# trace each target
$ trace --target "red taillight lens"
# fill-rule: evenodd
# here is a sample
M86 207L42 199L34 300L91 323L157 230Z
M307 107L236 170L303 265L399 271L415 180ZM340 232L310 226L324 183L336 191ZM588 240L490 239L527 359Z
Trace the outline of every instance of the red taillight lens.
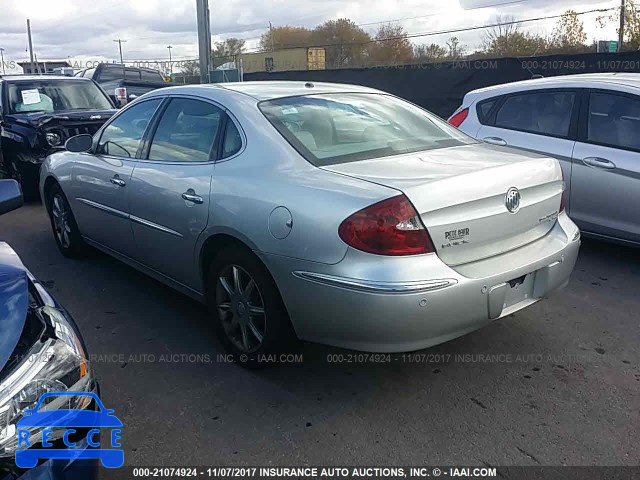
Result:
M451 117L448 121L450 124L457 128L465 121L468 116L469 112L469 108L465 108Z
M126 100L127 98L127 89L124 87L119 87L115 89L115 95L118 100Z
M397 256L431 253L435 251L433 244L427 231L423 225L418 214L410 202L403 194L383 201L370 206L357 212L342 222L338 231L340 238L354 248L373 254Z

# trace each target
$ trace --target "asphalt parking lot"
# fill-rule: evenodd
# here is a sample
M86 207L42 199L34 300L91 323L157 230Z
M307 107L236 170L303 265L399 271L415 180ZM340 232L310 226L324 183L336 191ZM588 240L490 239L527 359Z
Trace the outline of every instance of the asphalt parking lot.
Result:
M29 268L74 316L94 357L93 367L101 383L103 403L122 419L126 465L354 465L637 465L640 453L640 250L586 240L569 287L550 299L474 333L423 352L420 363L360 364L326 362L326 355L346 352L314 345L304 345L300 351L306 361L253 372L215 360L222 350L209 325L206 308L100 252L80 261L66 259L58 254L43 207L33 203L0 218L0 240L8 241ZM200 355L200 361L185 358L181 355ZM211 362L201 361L208 354Z

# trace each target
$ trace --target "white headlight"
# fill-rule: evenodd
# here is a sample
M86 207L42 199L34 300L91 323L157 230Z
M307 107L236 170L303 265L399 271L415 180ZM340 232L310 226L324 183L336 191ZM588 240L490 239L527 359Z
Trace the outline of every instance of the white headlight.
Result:
M50 338L42 342L38 340L21 362L0 385L0 457L12 456L17 448L17 438L15 424L24 414L24 410L35 406L42 394L57 391L90 391L94 389L94 383L82 345L73 328L62 313L50 307L42 307L41 312L52 322L56 338ZM72 404L65 404L64 408L78 409L88 407L89 403L85 397L67 397ZM38 442L41 429L33 428L31 436L32 440ZM52 404L51 407L60 408L62 407Z
M48 144L53 147L58 146L60 145L62 140L60 135L58 133L52 132L47 132L45 136Z

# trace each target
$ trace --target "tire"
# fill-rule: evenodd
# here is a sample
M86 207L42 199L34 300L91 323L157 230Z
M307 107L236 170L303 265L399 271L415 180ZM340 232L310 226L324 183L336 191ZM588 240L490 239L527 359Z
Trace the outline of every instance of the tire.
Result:
M213 260L210 265L207 286L207 302L214 321L217 335L227 351L232 354L236 362L247 368L263 367L267 362L259 360L266 355L270 356L293 351L297 346L297 340L285 307L275 282L262 263L248 250L239 246L231 246L223 249ZM242 292L238 294L236 278Z
M59 250L65 257L72 258L78 258L84 255L86 251L86 245L82 238L67 198L59 185L56 183L51 188L47 195L47 200L46 204L54 237Z

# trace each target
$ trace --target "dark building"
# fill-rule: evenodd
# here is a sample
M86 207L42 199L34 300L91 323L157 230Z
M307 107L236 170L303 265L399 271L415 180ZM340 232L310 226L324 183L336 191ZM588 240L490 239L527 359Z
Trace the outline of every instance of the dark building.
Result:
M31 61L18 62L18 65L22 67L24 74L51 74L56 73L54 69L67 68L71 68L72 66L67 60L61 61L52 60L50 61L40 61L34 62L34 70L32 71L31 65Z

